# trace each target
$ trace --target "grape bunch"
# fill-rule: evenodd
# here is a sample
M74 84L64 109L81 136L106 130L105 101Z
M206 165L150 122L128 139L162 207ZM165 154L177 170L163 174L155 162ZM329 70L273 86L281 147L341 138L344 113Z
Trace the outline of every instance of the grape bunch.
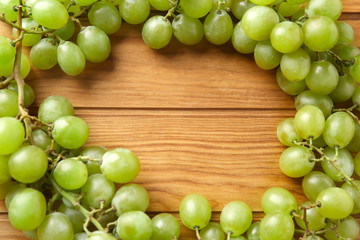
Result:
M151 218L145 213L149 205L149 196L145 188L132 182L140 172L140 162L132 151L120 148L108 150L101 146L84 147L89 135L89 127L85 121L75 116L72 104L62 96L50 96L41 103L36 116L30 115L28 109L34 101L34 91L24 80L30 72L31 64L42 70L48 70L58 64L67 75L76 76L83 72L87 62L100 63L109 57L111 50L109 35L117 32L124 21L129 24L142 24L142 39L150 48L159 49L166 47L174 36L183 45L196 45L205 37L211 44L220 45L230 41L237 52L244 54L254 54L254 60L259 67L266 70L277 68L276 81L284 92L295 97L296 115L278 124L277 135L281 143L288 147L280 156L279 165L282 172L292 178L303 178L302 185L304 193L309 201L299 204L288 190L278 187L267 189L260 202L266 217L254 223L251 208L243 201L235 200L227 204L222 210L219 223L211 222L211 203L201 194L193 193L184 197L179 207L180 219L185 226L194 231L198 240L290 240L297 236L303 239L354 239L359 236L360 228L357 222L351 215L360 213L360 169L360 140L360 122L356 112L360 109L360 50L353 45L354 31L349 24L338 20L342 11L341 0L97 0L0 0L0 20L13 27L13 39L0 35L0 167L0 199L5 199L11 224L33 240L109 240L113 239L132 240L174 240L180 237L180 223L172 214L162 213ZM22 47L31 47L29 59L22 51ZM82 25L87 15L89 26ZM122 184L117 190L115 184Z

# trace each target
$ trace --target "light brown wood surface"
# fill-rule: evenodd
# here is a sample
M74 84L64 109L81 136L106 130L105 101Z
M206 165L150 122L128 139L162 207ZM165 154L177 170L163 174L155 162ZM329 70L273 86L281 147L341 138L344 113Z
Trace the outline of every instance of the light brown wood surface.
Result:
M174 39L166 49L156 51L148 48L141 39L141 26L131 26L124 23L119 32L111 36L112 52L108 60L100 64L87 63L86 71L78 77L71 77L64 75L58 67L49 71L39 71L33 68L27 81L36 91L36 106L49 95L61 95L67 97L75 106L77 115L86 120L90 127L90 138L87 145L99 144L111 149L119 147L131 149L137 154L141 162L141 172L135 181L143 185L150 193L151 201L149 212L153 215L159 212L170 212L178 216L177 212L180 201L186 194L196 192L202 193L209 199L214 211L213 220L218 221L221 209L230 201L239 200L247 202L254 212L255 219L260 220L262 216L260 202L262 193L271 187L279 186L290 190L300 202L305 200L301 187L301 179L291 179L282 174L278 166L278 158L285 148L277 141L276 128L279 122L285 118L293 116L295 112L293 98L282 92L277 85L274 71L265 71L258 68L250 55L242 55L235 52L230 43L220 46L211 45L204 39L200 45L192 47L183 46ZM360 47L360 9L358 0L343 0L345 14L341 17L355 28L355 45ZM8 220L4 204L0 202L0 239L13 240L26 240L21 232L13 229ZM195 239L195 234L183 227L181 240ZM10 36L10 28L0 23L0 34Z

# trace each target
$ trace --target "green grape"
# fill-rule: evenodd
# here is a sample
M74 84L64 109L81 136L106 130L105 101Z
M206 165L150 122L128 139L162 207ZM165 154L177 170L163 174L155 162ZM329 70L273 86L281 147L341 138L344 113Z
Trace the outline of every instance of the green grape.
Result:
M198 43L203 39L204 33L203 25L199 19L190 17L188 15L184 14L180 14L173 20L172 25L172 30L174 35L177 40L183 44L188 45L194 45Z
M174 239L174 238L178 239L180 235L180 224L176 217L168 213L161 213L152 218L153 231L151 239L154 240Z
M91 25L95 26L99 28L107 34L112 34L117 32L120 28L122 23L122 19L120 13L115 7L113 4L106 2L95 2L97 3L93 4L89 12L88 13L88 18L91 24Z
M0 0L0 13L3 14L4 14L5 18L10 21L16 21L18 13L14 9L15 6L19 5L19 0Z
M86 183L81 189L81 191L86 194L85 195L81 200L82 203L86 206L92 207L95 208L100 208L101 204L100 203L102 200L104 204L104 207L106 207L110 204L115 192L115 188L114 183L108 180L104 175L100 174L96 174L89 176L89 177Z
M297 210L298 206L297 202L294 196L287 190L283 188L277 187L272 187L274 188L270 188L263 194L262 198L261 203L262 208L266 214L278 212L284 213L290 215L292 211L293 210Z
M14 60L16 51L14 46L12 46L11 41L10 39L4 36L0 36L0 65L1 67L5 66Z
M324 116L322 112L318 107L311 105L307 105L302 107L302 108L298 110L295 116L295 128L298 134L304 139L309 139L310 137L314 139L318 138L322 133L324 129L325 125L325 120Z
M246 240L248 239L242 236L238 236L236 237L230 237L230 240Z
M319 15L328 17L335 21L339 18L342 12L342 4L341 0L310 0L306 6L306 14L310 17L319 16Z
M7 156L0 155L0 183L3 183L11 179L11 175L10 175L8 167L8 163L9 157Z
M288 148L281 154L279 162L280 168L283 173L289 177L296 178L302 177L306 175L308 173L312 171L315 165L315 162L311 161L310 161L314 156L314 155L308 148L300 146L292 146Z
M328 145L333 148L337 147L342 148L349 144L353 137L355 132L355 124L351 116L348 114L344 112L335 112L326 120L324 129L323 134L324 139L327 144Z
M219 223L213 222L209 222L209 223L205 228L201 230L200 235L202 240L225 240L225 234L221 227Z
M38 234L39 240L44 240L48 239L55 240L73 240L73 236L74 234L72 225L70 221L63 213L55 212L46 216L42 223L41 224L38 229Z
M302 4L308 2L308 0L288 0L287 2L291 4Z
M290 53L294 52L300 48L303 42L303 33L301 29L297 24L290 21L285 21L276 25L272 30L270 37L272 46L278 51L282 53Z
M320 214L318 208L311 208L306 210L306 218L308 226L308 229L312 231L318 231L322 229L326 226L326 218ZM306 230L306 226L304 220L298 217L295 217L295 220L299 227L305 230ZM308 207L312 205L313 203L309 201L305 202L300 205L302 207ZM304 210L300 209L298 209L297 214L303 217L304 215Z
M333 180L328 176L322 172L317 171L313 171L309 173L303 178L302 185L303 191L306 196L310 201L315 202L316 199L319 194L319 193L328 188L335 187L335 184Z
M82 156L87 156L91 158L96 160L100 160L107 150L107 149L101 146L91 146L86 148L79 154ZM86 165L88 172L88 174L89 176L97 173L101 173L100 164L98 161L93 161L89 160L91 161L87 161Z
M69 17L67 10L64 5L63 5L59 2L55 0L38 0L33 5L31 10L33 19L39 24L47 28L52 29L59 29L63 27L67 24Z
M241 20L246 11L252 7L256 6L255 4L249 1L241 0L234 0L232 1L231 10L233 14L237 19Z
M33 229L35 230L27 231L23 231L23 233L28 239L33 240L38 240L38 238L37 229Z
M254 40L259 41L263 41L269 39L272 30L279 22L279 18L276 12L272 9L268 7L264 6L255 6L246 11L242 19L242 26L245 33L248 37Z
M30 107L33 103L35 99L35 94L33 89L30 85L26 84L24 86L24 104L26 108ZM14 90L12 91L18 92L18 87L16 81L13 81L9 84L8 89Z
M9 117L1 117L0 120L0 155L6 155L10 154L14 152L19 148L23 141L25 136L25 131L23 125L17 119Z
M358 154L357 154L354 160L354 165L356 174L359 176L360 176L360 155Z
M283 144L287 146L293 146L295 145L294 141L299 142L303 141L302 140L302 139L296 131L294 123L294 118L288 118L279 123L279 124L277 128L277 134L279 141Z
M47 133L40 129L37 129L32 132L32 137L35 144L37 146L43 150L45 151L49 149L51 149L50 148L52 144L52 140ZM53 150L55 150L55 152L59 152L60 148L60 147L58 144L54 143L53 146Z
M22 78L26 78L30 72L31 68L30 60L28 58L23 52L21 56L20 70L20 74ZM14 68L14 64L15 58L13 58L7 65L2 67L0 65L0 75L6 77L10 77L12 73Z
M203 17L207 14L208 14L211 9L213 5L213 0L181 0L181 7L184 12L189 16L195 18L199 18Z
M65 159L61 161L57 164L57 165L53 172L54 178L56 181L63 189L68 190L75 190L80 188L86 183L88 176L88 172L86 167L84 163L78 160L72 159Z
M7 194L6 192L5 201L5 205L8 210L9 207L11 202L16 195L20 192L26 188L26 184L20 183L12 183L9 188Z
M252 213L251 209L245 202L239 201L231 201L233 202L228 203L223 209L220 216L220 221L221 227L225 233L229 234L230 232L232 236L239 236L243 234L250 227L252 220Z
M282 54L272 47L272 46L269 40L265 40L265 41L258 42L254 50L254 58L256 63L259 67L263 69L268 70L275 68L280 64L280 61L282 57Z
M359 111L360 107L360 86L357 86L355 89L354 94L353 92L352 101L354 105L355 103L358 107L357 108Z
M118 218L117 226L116 229L119 236L122 240L148 240L151 238L152 232L152 222L150 218L144 213L140 211L131 211L123 214Z
M48 162L46 153L40 148L36 146L28 145L30 146L24 146L20 148L10 156L8 164L10 175L16 180L23 183L32 183L38 180L43 177L47 170L48 166Z
M325 143L324 139L322 135L320 137L314 140L313 140L312 144L317 147L319 148L323 148L327 146L326 141Z
M171 6L168 0L149 0L151 6L157 10L164 11L170 10Z
M347 42L343 42L339 41L332 50L332 51L342 59L349 60L356 58L356 56L360 54L360 52L359 48L358 48L352 44ZM333 60L332 58L331 60Z
M39 119L43 122L45 123L54 122L58 119L64 116L70 116L74 115L74 109L70 101L65 98L66 97L58 96L50 96L43 100L39 107L38 114Z
M248 230L247 229L247 234L246 234L248 239L251 240L260 240L259 233L260 222L253 222L250 226Z
M359 236L360 231L360 227L357 221L353 217L349 216L348 217L340 221L339 220L339 224L337 228L337 233L333 230L329 231L325 233L325 236L327 240L346 239L346 240L355 239Z
M12 185L12 181L10 180L7 181L2 183L0 183L0 200L4 200Z
M41 40L42 36L42 34L39 34L25 33L22 40L22 45L25 46L32 46L39 42ZM39 26L37 22L30 18L22 18L22 28L26 29L27 30L42 30L37 26ZM15 28L13 28L13 37L16 38L17 36L17 31L19 31Z
M304 239L307 240L323 240L323 238L315 235L314 236L310 235L311 236L308 236Z
M122 186L115 194L113 199L112 200L112 205L113 209L116 209L116 215L119 216L126 212L133 211L140 211L145 212L147 209L149 205L149 201L150 201L148 193L145 188L137 184L129 184Z
M209 202L206 197L202 195L197 193L192 193L194 194L189 194L184 197L181 202L179 210L180 217L184 225L189 229L194 230L195 228L202 229L208 224L211 218L211 207Z
M300 48L296 51L291 53L287 53L282 56L280 63L281 70L285 77L290 81L300 81L306 78L306 77L309 73L311 68L311 60L309 54L304 49Z
M360 83L360 54L355 58L355 62L350 68L350 73L352 77L353 77L356 82Z
M171 40L172 36L172 26L169 20L163 16L157 15L148 19L145 23L142 30L142 37L146 45L147 45L151 48L155 49L159 49L163 48L167 46Z
M220 9L223 10L228 11L226 10L231 9L231 7L233 0L224 0L224 2L221 2ZM217 10L219 6L219 1L217 0L213 0L213 3L211 11Z
M325 118L329 117L332 111L333 106L333 102L331 98L328 96L321 95L314 93L310 90L308 90L299 94L295 99L295 106L297 110L298 110L307 105L313 105L317 107L321 110L324 115Z
M78 233L74 234L73 240L87 240L88 235L86 233L82 232L80 233ZM108 235L111 236L113 235Z
M60 68L67 74L73 76L80 75L78 74L82 73L85 67L86 63L85 57L80 47L77 45L69 41L60 44L57 49L57 58Z
M124 0L119 2L119 10L122 17L127 23L132 24L139 24L145 21L148 17L150 13L150 5L148 0Z
M80 6L87 6L92 4L97 1L95 0L74 0L75 3Z
M242 25L240 20L235 26L233 32L231 40L232 40L232 44L236 51L245 54L253 53L256 46L257 45L257 41L250 39L245 33L242 28Z
M354 120L355 124L355 132L353 137L349 144L346 147L349 151L354 152L360 152L360 125L355 121Z
M58 119L54 122L54 126L52 132L53 138L58 144L64 148L71 149L76 149L84 145L88 138L89 134L89 130L88 126L86 122L80 118L73 116L65 116Z
M351 75L347 73L345 73L345 74L339 77L339 81L337 86L335 90L329 95L333 101L333 102L338 103L345 102L350 99L352 97L356 87L355 82Z
M46 38L42 39L30 49L30 58L33 65L37 68L42 70L46 70L50 69L56 65L58 61L57 58L57 51L58 45L55 40L54 40L50 38Z
M58 209L58 212L62 213L70 220L72 227L74 233L80 233L84 231L83 229L83 225L86 220L85 216L79 211L65 206L63 203Z
M339 32L335 23L333 20L325 16L315 16L308 19L303 26L304 40L305 45L313 51L321 52L326 51L334 47L338 41L339 36Z
M63 27L53 32L53 33L59 37L63 40L69 40L73 35L75 31L75 25L73 21L72 20L68 20L67 24Z
M290 17L294 15L295 13L301 9L302 9L302 5L300 4L294 4L290 3L287 1L288 2L284 2L280 3L278 10L278 12L281 16L286 17Z
M259 5L263 6L273 4L271 3L275 2L275 0L249 0L252 2L257 5Z
M119 148L114 150L106 152L103 156L103 160L101 164L101 170L104 175L110 180L117 183L126 183L132 181L138 174L140 170L140 163L136 155L129 150Z
M87 236L86 240L117 240L117 238L116 238L110 234L108 233L106 233L102 231L97 231L90 233L88 237Z
M296 81L289 81L284 75L281 71L281 68L278 68L276 74L276 79L279 86L284 92L290 95L297 95L301 93L305 90L306 86L306 84L304 80Z
M261 220L259 230L259 235L261 240L291 240L294 234L295 228L291 215L280 212L274 212L268 214Z
M0 89L0 117L15 117L17 114L19 110L18 105L18 94L15 92L9 89Z
M352 175L354 171L354 162L351 153L346 149L341 149L339 150L338 151L338 155L335 163L339 169L340 168L347 176L352 176ZM325 173L336 182L342 182L344 181L343 177L339 171L328 161L323 161L322 160L321 165ZM329 147L327 147L324 151L324 153L328 158L332 160L335 159L335 150Z
M233 24L232 20L230 16L226 11L222 10L214 10L209 13L206 18L204 24L204 31L206 39L211 43L217 45L221 45L225 43L230 40L231 37L233 32Z
M8 209L9 219L12 225L17 229L23 231L28 231L36 229L42 222L45 217L46 213L46 201L44 195L40 192L31 188L26 188L20 192L16 194L16 195L12 200Z
M352 198L348 192L341 188L335 187L331 187L333 188L328 188L322 191L317 197L316 202L320 202L321 206L318 209L321 215L327 218L335 219L339 219L346 218L352 212L354 203Z
M354 41L354 31L350 24L347 23L342 21L337 21L336 24L338 28L339 32L339 41L351 43Z
M346 182L340 187L349 193L352 198L354 202L354 206L352 211L351 214L356 214L360 213L360 191L353 185L349 183ZM360 180L354 180L355 184L357 184L357 186L360 186Z

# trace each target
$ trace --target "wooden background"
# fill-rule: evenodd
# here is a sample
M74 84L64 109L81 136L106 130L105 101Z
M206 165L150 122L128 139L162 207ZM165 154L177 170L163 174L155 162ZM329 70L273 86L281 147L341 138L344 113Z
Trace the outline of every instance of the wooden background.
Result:
M268 188L278 186L290 190L296 197L299 203L305 200L301 187L301 179L291 179L282 174L278 166L278 157L285 148L278 141L276 135L276 127L282 119L295 115L293 98L282 92L277 85L274 71L265 71L258 68L250 55L246 56L236 53L230 42L222 46L211 45L206 40L194 47L183 46L174 39L166 49L156 51L148 48L141 39L141 26L131 26L124 23L119 32L111 36L112 48L112 55L106 62L99 64L88 63L85 72L77 77L69 77L62 73L58 67L49 71L39 71L34 68L26 80L36 90L36 106L49 95L61 95L67 97L75 106L77 115L85 119L89 124L91 133L87 145L99 144L111 149L119 147L131 149L137 154L141 162L141 172L135 182L142 184L150 192L151 202L149 210L152 215L161 212L171 212L178 216L177 212L180 201L187 194L196 192L204 194L209 200L214 210L213 220L218 221L221 209L230 201L239 200L247 202L254 212L255 219L259 220L262 216L260 202L262 194ZM358 0L343 0L344 12L342 19L352 25L355 31L355 45L360 47L360 5ZM0 201L0 239L13 240L24 240L22 233L12 228L8 220L4 204ZM183 227L181 239L186 240L195 239L194 233ZM10 28L0 23L0 34L10 36Z

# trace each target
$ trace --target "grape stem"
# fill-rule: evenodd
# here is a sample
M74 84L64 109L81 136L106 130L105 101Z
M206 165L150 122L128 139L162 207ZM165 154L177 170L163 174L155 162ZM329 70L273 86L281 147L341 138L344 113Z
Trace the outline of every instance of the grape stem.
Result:
M332 50L328 50L327 53L329 54L336 59L336 60L339 64L340 65L347 67L353 66L352 65L355 63L355 59L350 60L346 59L343 59L334 52Z
M175 17L174 18L176 19L177 17L174 13L178 5L178 0L168 0L168 1L171 6L171 8L170 8L165 16L165 18Z
M0 89L6 88L10 83L13 79L14 81L14 76L12 75L10 76L1 82L0 83Z
M228 231L227 236L227 240L230 240L231 238L231 236L232 232L230 231Z
M26 33L35 34L44 34L49 32L53 32L55 30L46 30L42 31L36 30L28 30L22 27L21 22L20 25L17 21L17 23L14 23L5 18L5 14L3 13L1 14L0 15L0 21L1 21L9 25L18 30L22 31ZM23 12L21 10L22 7L19 6L19 13Z
M358 124L360 124L360 120L359 119L352 111L360 106L358 104L354 104L354 105L348 108L345 108L333 109L333 112L345 112L351 116Z
M198 240L202 240L201 236L200 235L199 226L195 226L194 229L196 232L196 236Z

